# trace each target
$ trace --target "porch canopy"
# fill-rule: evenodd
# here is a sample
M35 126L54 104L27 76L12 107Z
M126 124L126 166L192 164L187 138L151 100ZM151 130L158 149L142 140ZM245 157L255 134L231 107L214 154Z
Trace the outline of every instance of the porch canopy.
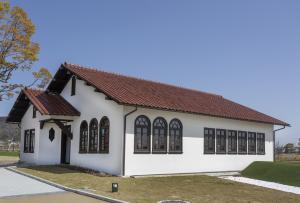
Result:
M22 90L7 117L6 122L11 123L20 123L24 115L28 109L31 103L41 115L39 119L41 130L46 122L53 122L59 126L66 134L71 136L70 132L66 132L66 129L64 125L65 122L71 122L73 117L80 116L80 112L61 96L59 94L49 93L44 91L33 89L26 88Z

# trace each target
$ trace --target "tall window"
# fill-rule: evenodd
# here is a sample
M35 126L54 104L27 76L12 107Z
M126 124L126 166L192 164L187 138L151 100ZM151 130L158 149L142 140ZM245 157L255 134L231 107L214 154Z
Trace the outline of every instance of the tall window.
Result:
M216 132L216 153L219 154L225 154L226 152L226 130L222 129L217 129Z
M88 149L88 123L86 121L82 121L81 125L80 126L80 133L79 148L79 152L82 153L87 153Z
M256 133L254 132L248 132L248 154L256 154Z
M25 130L24 133L24 153L28 153L29 151L30 136L30 131L29 130Z
M76 93L76 77L74 76L72 77L71 86L71 96L75 95Z
M169 125L169 153L182 153L182 130L182 123L177 119L172 119Z
M100 126L99 141L99 152L102 153L108 153L109 151L109 125L110 127L109 119L107 117L103 117L100 122Z
M211 128L204 128L204 154L214 154L215 152L215 129Z
M31 129L30 132L30 138L29 151L30 153L34 153L34 149L35 137L35 129Z
M161 117L159 117L155 119L153 123L153 129L152 134L153 132L152 143L152 152L155 153L166 153L167 151L167 123L165 119Z
M33 106L33 111L32 118L36 118L36 112L37 110L35 106Z
M135 121L134 138L134 149L135 153L150 153L150 141L151 125L150 121L146 116L140 115L142 116L137 117Z
M35 130L33 129L29 130L25 130L24 133L24 153L34 153L34 148L35 134Z
M98 122L96 118L95 118L91 120L89 128L89 152L92 153L97 153L98 143Z
M228 136L227 134L228 138L228 153L232 154L236 154L237 152L237 131L232 130L228 130L227 132Z
M263 133L257 133L257 154L265 154L265 134Z
M247 132L243 131L239 131L238 134L238 153L241 154L246 154L247 152Z

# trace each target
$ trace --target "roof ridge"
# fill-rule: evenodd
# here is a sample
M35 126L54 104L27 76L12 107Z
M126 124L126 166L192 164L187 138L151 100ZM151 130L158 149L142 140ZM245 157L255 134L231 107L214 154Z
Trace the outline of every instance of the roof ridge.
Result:
M156 81L148 79L141 78L132 76L124 75L119 73L102 70L97 69L99 68L87 66L83 66L79 64L68 63L66 62L65 61L64 65L70 65L74 67L75 66L76 68L88 70L92 71L105 73L114 75L122 77L130 78L131 79L140 80L142 81L154 83L171 87L186 90L193 91L193 92L205 94L213 96L222 97L224 96L216 94L200 90L186 87L179 86L174 84L164 83L165 82Z

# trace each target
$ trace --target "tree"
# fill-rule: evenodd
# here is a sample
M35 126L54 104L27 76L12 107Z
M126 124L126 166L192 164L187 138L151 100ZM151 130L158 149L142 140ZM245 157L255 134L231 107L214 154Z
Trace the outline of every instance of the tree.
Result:
M284 146L285 150L285 153L292 153L294 148L294 144L293 143L289 143Z
M13 73L19 70L24 71L31 70L33 62L38 60L39 47L38 43L32 42L31 38L35 32L35 26L31 21L27 14L22 8L15 6L11 8L10 4L6 1L2 1L0 4L0 100L8 99L13 96L17 89L25 86L21 83L19 84L15 83L11 83L10 80L12 77ZM51 78L50 72L46 68L42 68L37 72L33 72L34 82L28 86L32 86L39 82L38 87L42 88L48 83Z

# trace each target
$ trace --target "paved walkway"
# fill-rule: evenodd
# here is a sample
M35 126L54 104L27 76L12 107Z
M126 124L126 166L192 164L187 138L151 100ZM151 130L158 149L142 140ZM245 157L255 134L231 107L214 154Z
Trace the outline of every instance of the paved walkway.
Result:
M4 168L0 168L0 199L1 197L14 196L22 195L35 194L48 193L55 192L62 192L64 191L60 189L32 179L13 172L9 171Z
M222 176L224 177L220 177L220 178L228 180L230 180L238 182L245 183L249 184L263 187L273 189L296 194L300 194L300 187L286 185L272 182L265 181L248 178L242 177L236 176L238 177L232 176Z
M81 202L88 203L99 203L104 202L93 198L92 198L65 191L61 189L55 187L30 178L13 172L5 169L6 168L0 168L0 203L83 203Z
M16 197L0 198L0 203L105 203L101 201L93 198L91 198L73 193L69 192L61 192L59 193L53 193L34 195L18 196Z

